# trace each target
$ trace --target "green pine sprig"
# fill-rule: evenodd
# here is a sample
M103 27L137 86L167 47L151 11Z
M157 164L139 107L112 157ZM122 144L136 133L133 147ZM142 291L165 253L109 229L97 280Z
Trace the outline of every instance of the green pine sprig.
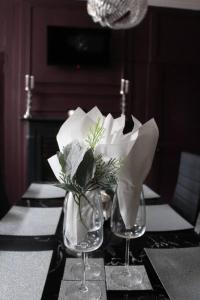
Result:
M104 130L102 123L101 125L101 121L102 120L98 119L97 123L92 127L89 130L89 132L87 138L86 137L86 142L93 151L94 151L94 150L96 146L103 136Z
M120 167L121 167L121 162L117 159L109 159L108 161L104 161L103 157L100 153L95 159L96 168L94 176L91 182L90 181L89 189L95 189L97 186L105 190L114 190L116 185L117 185L117 181Z

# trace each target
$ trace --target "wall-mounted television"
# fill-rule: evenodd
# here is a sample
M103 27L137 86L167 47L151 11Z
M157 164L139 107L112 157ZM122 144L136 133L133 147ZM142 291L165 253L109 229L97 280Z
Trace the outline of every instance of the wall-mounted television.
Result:
M59 65L80 66L84 65L85 66L89 65L96 66L108 66L110 62L110 45L111 33L109 29L99 28L96 29L92 28L77 28L57 26L47 26L47 65Z

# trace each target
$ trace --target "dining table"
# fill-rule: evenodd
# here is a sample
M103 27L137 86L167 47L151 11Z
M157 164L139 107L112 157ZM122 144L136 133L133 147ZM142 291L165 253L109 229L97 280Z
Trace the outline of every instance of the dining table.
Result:
M130 240L130 266L140 271L142 278L142 283L131 289L120 289L120 287L115 286L110 283L109 275L112 269L123 266L125 262L125 239L120 238L113 234L110 228L110 219L108 218L104 223L104 238L101 247L89 254L89 261L96 260L101 262L104 274L100 281L100 286L102 286L102 296L101 300L152 300L163 300L171 299L170 293L170 289L163 278L162 272L160 273L159 259L162 260L162 254L171 255L169 250L176 251L176 256L187 255L187 252L182 254L183 249L190 250L200 249L200 238L193 228L181 230L163 231L147 231L140 237ZM65 297L65 287L67 281L71 282L67 266L70 261L80 260L80 255L69 251L65 246L63 242L63 222L64 214L62 210L55 234L50 238L42 236L25 238L25 237L12 238L8 236L4 237L0 235L0 251L31 251L33 250L40 251L48 250L47 253L49 263L46 267L45 283L39 299L44 300L71 300ZM154 199L152 196L146 198L146 205L164 204L164 200L156 194ZM40 207L52 207L52 199L44 198L40 198L38 201ZM27 201L26 197L22 197L20 205L29 207L38 205L37 201ZM63 198L53 199L53 205L62 207ZM40 259L41 261L45 257L45 251ZM175 278L176 285L179 280ZM184 281L179 284L184 285ZM168 252L161 252L163 250ZM49 250L52 250L51 254Z
M170 299L169 295L158 275L149 257L148 252L149 249L178 249L199 247L200 243L199 235L193 229L181 230L158 232L145 232L143 236L130 240L130 265L141 268L142 276L146 275L144 281L149 281L143 285L132 290L121 290L118 288L109 287L109 280L105 275L104 289L102 299L113 300L128 300L157 299L159 300ZM65 300L62 284L65 280L64 276L68 271L66 267L66 261L72 259L78 259L74 253L70 253L65 247L63 243L62 232L62 220L57 232L59 242L56 250L53 255L49 271L42 296L42 300L61 299ZM104 238L102 246L94 252L89 253L89 261L94 259L101 258L103 259L103 266L107 276L107 271L118 266L123 266L125 262L125 240L114 235L110 229L110 220L104 221ZM69 276L67 276L69 281Z

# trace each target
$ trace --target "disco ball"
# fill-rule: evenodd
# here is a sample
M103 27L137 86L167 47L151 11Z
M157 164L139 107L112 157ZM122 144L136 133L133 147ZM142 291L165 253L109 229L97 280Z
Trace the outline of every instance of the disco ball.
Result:
M127 29L133 27L137 25L142 21L145 16L146 12L147 12L148 4L147 0L87 0L87 9L88 13L92 18L94 22L98 22L101 26L108 27L115 29Z

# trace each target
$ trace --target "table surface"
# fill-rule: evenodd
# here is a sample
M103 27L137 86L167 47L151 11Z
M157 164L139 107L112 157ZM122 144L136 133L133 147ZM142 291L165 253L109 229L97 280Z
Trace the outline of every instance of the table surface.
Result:
M107 300L128 300L157 299L159 300L170 299L156 274L148 258L144 249L147 248L152 248L156 249L161 248L178 248L199 246L199 236L192 230L187 230L168 232L160 232L146 233L141 237L130 241L130 264L139 265L144 265L153 288L152 290L136 291L107 291ZM109 221L106 221L104 225L104 241L102 246L97 250L89 254L89 257L102 257L106 266L123 265L124 261L125 245L125 241L111 234ZM54 254L50 269L56 268L48 276L43 293L42 300L58 299L60 286L63 276L66 258L73 257L67 253L62 243L62 236L60 235L60 247L58 252Z
M144 248L151 248L155 249L166 248L178 248L195 247L200 245L199 236L195 233L193 229L168 232L147 232L141 237L130 241L130 264L143 265L145 268L153 289L144 291L107 291L107 300L145 300L147 299L164 300L169 298L152 265L145 252ZM56 242L55 239L44 244L44 237L40 238L34 239L27 239L20 237L14 240L6 237L1 237L0 250L12 250L25 251L29 251L37 245L40 249L47 248L44 250L54 248L54 250L49 269L41 300L54 300L58 299L61 282L62 281L66 258L73 257L67 253L62 241L62 224L63 212L56 232ZM106 266L123 265L124 261L125 245L125 240L114 236L110 230L110 225L109 220L104 223L104 238L103 245L97 250L89 254L90 257L99 258L103 258ZM155 201L151 200L151 204L158 204L158 198Z

